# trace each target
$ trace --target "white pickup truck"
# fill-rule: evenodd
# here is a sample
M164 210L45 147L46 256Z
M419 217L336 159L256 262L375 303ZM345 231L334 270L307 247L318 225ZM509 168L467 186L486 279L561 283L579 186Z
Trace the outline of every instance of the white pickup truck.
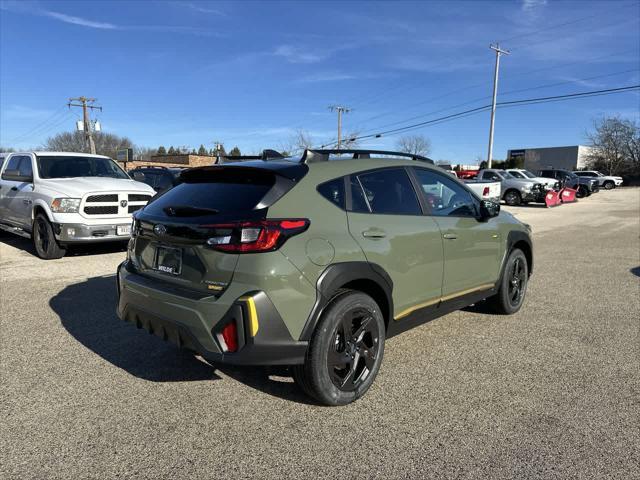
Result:
M501 182L486 180L472 180L463 180L463 182L483 200L489 200L499 204L501 197Z
M55 152L9 153L0 164L0 229L33 239L35 249L39 257L46 259L61 258L66 252L66 248L69 244L114 241L128 241L130 234L132 213L145 205L156 192L147 185L133 180L109 157L81 153Z

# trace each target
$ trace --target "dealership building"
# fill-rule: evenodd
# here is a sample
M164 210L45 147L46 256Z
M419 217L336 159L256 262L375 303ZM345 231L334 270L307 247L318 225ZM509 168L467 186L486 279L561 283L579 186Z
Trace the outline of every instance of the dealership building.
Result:
M576 146L550 147L538 148L514 149L508 151L507 159L516 160L524 168L533 172L547 168L554 168L570 170L577 170L586 168L589 155L591 151L591 147L578 145Z

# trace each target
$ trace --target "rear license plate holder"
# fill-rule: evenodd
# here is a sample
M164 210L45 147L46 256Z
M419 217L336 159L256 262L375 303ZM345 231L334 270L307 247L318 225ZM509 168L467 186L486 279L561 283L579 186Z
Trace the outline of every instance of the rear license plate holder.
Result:
M154 262L154 270L167 274L174 275L180 275L182 268L182 249L162 246L156 246Z

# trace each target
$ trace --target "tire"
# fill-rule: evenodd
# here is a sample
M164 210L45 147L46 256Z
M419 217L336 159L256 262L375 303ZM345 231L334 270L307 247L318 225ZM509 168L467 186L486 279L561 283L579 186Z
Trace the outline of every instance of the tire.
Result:
M521 201L521 196L519 192L515 190L509 190L504 194L503 198L506 204L510 206L516 206L520 205Z
M346 290L335 296L322 315L310 342L304 364L293 367L293 376L295 381L307 394L323 404L329 406L345 405L355 401L364 395L375 379L383 359L385 338L385 324L380 308L371 297L361 292Z
M577 188L576 198L584 198L589 196L591 194L590 193L587 188L583 185L578 185Z
M521 249L514 249L507 259L499 284L499 288L497 294L487 300L489 305L495 313L508 315L516 313L522 306L526 293L528 281L528 266L526 257Z
M34 247L38 256L43 259L48 260L62 258L66 253L66 249L60 246L56 241L52 227L46 216L41 213L37 214L33 224L32 234Z
M603 188L607 190L610 190L615 188L615 183L612 181L605 181L604 185L603 183Z

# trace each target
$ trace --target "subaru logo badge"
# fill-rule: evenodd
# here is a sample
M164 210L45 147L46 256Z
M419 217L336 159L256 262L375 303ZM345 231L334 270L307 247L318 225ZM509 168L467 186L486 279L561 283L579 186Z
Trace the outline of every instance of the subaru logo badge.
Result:
M120 202L120 206L124 208L125 207L128 205L128 201L126 200L121 200Z
M155 234L161 236L166 234L167 230L166 226L161 224L156 224L153 229Z

